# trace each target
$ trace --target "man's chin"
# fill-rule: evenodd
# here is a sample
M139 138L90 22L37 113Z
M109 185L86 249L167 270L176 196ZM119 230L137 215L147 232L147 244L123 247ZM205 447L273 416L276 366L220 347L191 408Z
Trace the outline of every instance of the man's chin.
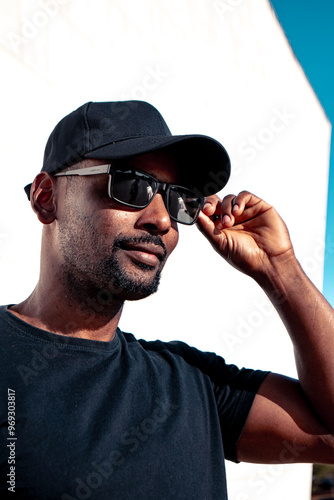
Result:
M157 291L157 289L155 290L144 291L134 292L123 292L118 295L118 298L124 301L136 301L147 298L148 297L153 294Z
M158 271L153 278L144 280L143 278L136 279L133 277L129 277L124 274L113 277L113 287L114 296L122 300L134 301L143 299L155 293L158 289L160 281L161 271Z

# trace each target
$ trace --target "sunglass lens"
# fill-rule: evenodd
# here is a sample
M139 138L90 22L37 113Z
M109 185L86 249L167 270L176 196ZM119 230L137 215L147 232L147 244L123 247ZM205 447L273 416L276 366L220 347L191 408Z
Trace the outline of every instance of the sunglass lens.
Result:
M200 211L201 205L201 198L196 197L191 191L183 190L175 186L170 186L169 193L169 210L170 216L179 222L185 224L189 225L195 222Z
M129 171L117 171L113 174L114 176L112 186L112 195L115 200L137 208L145 207L151 200L154 195L154 188L152 179L139 172Z

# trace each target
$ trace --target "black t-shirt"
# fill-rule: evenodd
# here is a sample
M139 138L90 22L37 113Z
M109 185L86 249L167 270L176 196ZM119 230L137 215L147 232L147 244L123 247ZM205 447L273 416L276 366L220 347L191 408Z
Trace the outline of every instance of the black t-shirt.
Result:
M224 459L236 460L235 447L256 393L267 372L239 369L212 353L204 353L181 342L169 342L136 340L134 336L117 330L115 338L110 343L56 335L33 327L20 320L4 307L0 307L1 363L0 385L1 397L0 497L41 500L77 500L218 499L227 498Z

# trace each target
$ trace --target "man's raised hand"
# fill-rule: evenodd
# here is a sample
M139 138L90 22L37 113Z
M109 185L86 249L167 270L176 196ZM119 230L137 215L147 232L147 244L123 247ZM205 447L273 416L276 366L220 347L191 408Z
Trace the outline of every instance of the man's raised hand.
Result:
M266 273L273 266L282 260L294 258L294 253L286 225L273 207L250 192L243 191L237 195L227 195L221 200L216 194L207 198L197 223L198 228L206 237L218 253L237 269L255 278L258 273Z

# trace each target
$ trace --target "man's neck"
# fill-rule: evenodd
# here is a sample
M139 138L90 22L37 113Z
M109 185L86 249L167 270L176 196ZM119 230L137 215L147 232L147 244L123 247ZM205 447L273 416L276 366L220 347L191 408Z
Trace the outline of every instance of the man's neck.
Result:
M117 299L109 298L108 303L104 304L88 297L84 304L77 303L65 295L56 297L46 293L41 290L41 286L37 285L36 289L26 300L21 303L11 307L10 311L22 320L33 326L56 334L87 339L103 341L109 341L113 339L121 316L124 302Z

